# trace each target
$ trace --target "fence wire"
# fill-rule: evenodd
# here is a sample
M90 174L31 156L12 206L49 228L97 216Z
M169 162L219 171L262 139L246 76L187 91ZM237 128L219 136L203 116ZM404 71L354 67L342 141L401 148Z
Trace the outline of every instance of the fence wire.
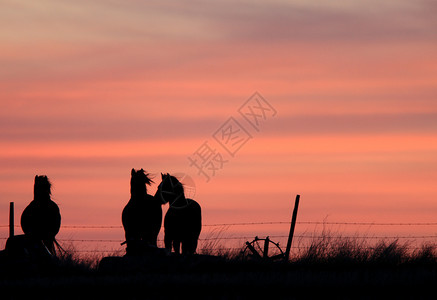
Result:
M297 224L306 225L333 225L356 226L387 226L391 227L400 226L429 226L427 227L437 226L437 222L339 222L317 221L298 221ZM397 239L410 240L431 240L434 242L437 238L437 233L428 235L371 235L329 235L329 238L336 239L343 239L382 240L393 240ZM291 221L265 221L263 222L244 222L226 223L204 224L201 226L210 228L219 227L246 226L269 225L290 225ZM61 238L57 240L62 243L76 243L85 244L83 243L102 245L103 243L110 244L120 244L125 240L119 239L77 239L73 238L69 239ZM234 236L199 237L199 241L206 242L204 243L219 241L245 241L253 240L254 236ZM123 225L88 225L62 225L61 229L123 229ZM82 249L76 249L75 252L80 253L120 253L125 251L118 248L105 250L97 249L92 250ZM244 244L240 247L222 247L219 245L215 248L208 248L208 244L201 250L212 251L234 251L241 250ZM313 234L295 234L293 238L302 239L316 239L321 237L321 235ZM269 235L270 238L277 239L283 239L288 238L288 235ZM297 245L291 249L302 249L306 248L305 246ZM418 247L408 247L412 250L416 250L421 249ZM0 225L0 228L6 228L10 225ZM0 237L0 240L6 240L8 237ZM14 225L15 228L20 228L20 225ZM163 239L158 239L158 242L163 242Z
M319 225L346 225L369 226L437 226L437 222L336 222L314 221L297 221L296 224ZM203 227L211 227L234 226L240 226L263 225L273 225L290 224L290 221L270 221L268 222L246 222L226 223L206 224L202 224ZM81 229L106 229L123 228L122 225L62 225L62 228ZM0 229L1 228L9 227L9 225L0 225ZM19 225L14 225L14 227L18 228L22 227Z

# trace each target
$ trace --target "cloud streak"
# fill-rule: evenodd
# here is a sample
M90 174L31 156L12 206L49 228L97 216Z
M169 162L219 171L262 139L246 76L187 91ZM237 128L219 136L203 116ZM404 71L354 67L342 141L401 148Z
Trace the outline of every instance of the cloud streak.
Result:
M103 206L115 211L98 219L111 224L119 220L119 208L128 197L129 170L133 167L143 167L154 172L188 172L195 178L205 215L221 215L219 222L224 223L242 215L249 220L260 219L267 206L272 207L271 216L279 216L277 207L288 207L290 193L303 193L302 219L321 220L328 214L369 221L385 220L391 207L397 212L390 217L411 219L430 218L435 201L437 113L436 90L437 70L437 8L432 1L303 1L202 1L192 0L175 3L156 1L75 1L5 1L0 12L0 163L0 197L24 206L31 197L32 178L35 174L46 173L53 179L66 219L87 222L82 210ZM237 110L254 91L258 91L277 109L278 115L268 121L208 185L186 159L231 116L239 118ZM419 194L422 209L418 207L412 216L409 206L414 206ZM273 192L275 196L266 204L264 196ZM248 204L255 204L250 211L244 211ZM397 205L402 193L402 206Z
M222 118L210 118L190 120L182 118L178 120L170 119L153 120L128 118L124 119L112 118L106 116L82 118L49 117L3 117L0 121L0 140L7 141L43 141L47 142L82 141L144 141L182 139L208 139L227 118L224 114ZM292 114L288 115L284 112L285 116L275 118L261 134L265 136L324 135L328 134L337 135L400 134L437 134L437 113L405 114L353 114L331 115L306 115Z

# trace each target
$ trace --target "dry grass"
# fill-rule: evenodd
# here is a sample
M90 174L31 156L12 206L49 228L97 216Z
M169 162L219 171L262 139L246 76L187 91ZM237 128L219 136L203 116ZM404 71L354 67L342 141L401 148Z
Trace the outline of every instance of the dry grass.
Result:
M48 299L132 299L145 298L162 299L179 298L220 299L275 298L279 299L302 298L368 299L407 298L413 299L434 296L435 282L437 282L437 247L433 244L427 244L418 249L411 249L408 242L390 241L380 241L370 245L358 238L334 238L328 235L316 237L306 246L302 246L289 263L273 263L257 260L248 260L221 246L219 237L223 237L223 231L211 232L211 239L205 240L198 250L202 254L216 254L216 258L204 255L185 257L168 256L136 258L115 258L113 267L105 270L97 268L100 260L98 255L87 258L77 255L72 247L60 256L58 260L45 269L38 270L23 268L24 272L12 277L6 274L0 278L0 288L2 292L2 299L24 299L30 296Z
M395 240L389 241L381 240L369 245L366 239L360 238L341 237L324 232L323 235L314 237L307 245L299 244L298 250L292 254L288 266L323 266L342 267L346 265L375 267L382 266L402 266L408 265L431 266L437 267L437 245L432 243L424 244L418 248L412 248L410 242ZM56 273L67 274L84 274L97 272L99 264L104 255L96 252L85 255L76 250L73 244L68 244L64 251L60 252L57 259L50 266L50 272L56 267ZM210 256L220 258L222 262L227 263L247 266L252 260L241 255L243 249L227 248L223 239L227 228L221 228L212 231L203 239L198 248L198 254L205 257ZM120 253L114 253L108 256L121 257Z
M231 248L227 247L224 239L229 226L220 226L222 227L217 227L207 233L199 244L197 252L202 255L209 255L218 256L227 259L233 259L240 255L240 249Z
M359 265L378 266L414 264L429 265L437 265L437 245L434 243L426 243L417 248L413 248L410 241L388 240L381 240L371 243L367 239L355 237L343 237L325 232L322 235L313 237L312 240L305 245L299 244L297 252L291 254L290 265L330 265L334 266L351 265ZM219 257L226 261L230 262L247 261L241 254L244 247L240 249L232 248L227 248L224 238L227 228L218 228L207 234L203 240L199 243L198 254L202 255ZM95 271L104 255L100 254L94 254L80 255L75 249L73 245L70 245L66 252L59 256L59 260L62 266L76 266L79 268ZM108 256L120 256L119 252Z
M401 242L397 239L391 240L380 240L369 244L368 239L355 237L342 237L324 232L321 236L313 238L308 246L301 246L297 254L292 260L292 262L302 264L335 264L339 265L350 264L385 265L395 265L417 263L426 263L437 264L437 248L436 244L424 244L418 248L411 247L412 242L408 241Z

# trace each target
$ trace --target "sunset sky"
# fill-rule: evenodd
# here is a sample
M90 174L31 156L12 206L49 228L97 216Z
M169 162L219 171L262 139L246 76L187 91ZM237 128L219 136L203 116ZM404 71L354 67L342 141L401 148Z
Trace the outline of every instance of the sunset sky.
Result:
M130 168L145 168L160 182L160 172L188 174L195 182L195 199L202 205L204 224L290 220L294 195L301 194L298 220L313 221L415 222L437 222L437 17L437 4L433 1L386 0L382 1L269 1L68 1L15 1L2 0L0 17L0 224L7 225L9 202L15 201L17 225L22 211L33 198L33 181L36 174L49 176L53 184L53 199L60 206L63 225L121 225L121 211L129 199ZM232 156L218 143L214 136L232 116L252 137ZM227 161L208 181L188 160L205 142ZM238 111L256 91L277 113L268 110L257 131ZM430 232L436 234L437 228L415 228L416 233ZM249 229L255 235L270 228L254 228ZM122 231L113 236L123 239ZM148 189L155 193L156 183ZM288 226L279 229L287 233Z

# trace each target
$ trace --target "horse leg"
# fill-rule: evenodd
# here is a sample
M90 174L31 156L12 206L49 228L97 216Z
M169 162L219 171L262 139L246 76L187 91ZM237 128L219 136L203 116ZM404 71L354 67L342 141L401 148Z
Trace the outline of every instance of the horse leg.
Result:
M196 253L198 242L198 238L194 237L196 238L193 238L191 245L192 246L191 250L191 254L192 254Z
M54 241L51 239L47 239L43 240L43 243L52 256L56 256L55 247Z
M157 247L157 243L158 233L151 233L150 240L150 245L156 247Z
M143 236L142 239L146 242L146 246L149 247L157 247L157 238L155 237L153 232L149 232Z
M131 255L135 256L136 255L141 255L143 251L143 242L140 235L137 233L127 233L125 234L126 240L126 255Z
M197 248L197 242L198 244L197 238L186 238L182 243L182 253L186 255L191 255L195 253Z
M184 240L183 238L181 245L182 243L182 253L183 255L187 255L190 254L189 240L185 238Z
M173 239L168 233L169 232L165 233L164 239L165 249L170 253L172 249Z
M30 243L28 237L24 235L17 235L11 237L7 239L5 247L5 251L9 257L16 258L26 258L30 257L31 253L30 254L29 247Z
M181 241L179 240L173 240L173 246L175 253L179 255L180 253L180 247Z

